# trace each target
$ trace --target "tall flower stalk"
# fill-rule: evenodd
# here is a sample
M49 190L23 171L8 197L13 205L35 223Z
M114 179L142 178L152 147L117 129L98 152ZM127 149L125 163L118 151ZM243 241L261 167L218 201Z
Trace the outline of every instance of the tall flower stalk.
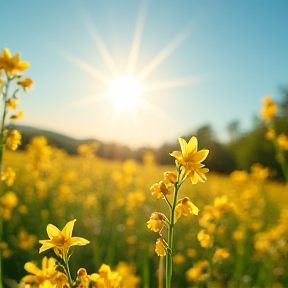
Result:
M273 121L272 121L275 116L276 113L278 108L277 104L274 102L271 96L265 96L262 100L264 105L261 108L261 116L267 125L268 131L266 134L266 138L272 142L274 146L276 153L276 159L280 165L281 168L285 179L287 184L288 182L288 162L286 161L285 154L288 150L288 137L284 134L278 134L277 136L276 132Z
M34 83L30 78L22 77L21 72L25 70L29 67L29 63L26 61L20 61L20 54L18 53L12 57L10 52L8 49L4 49L0 57L0 96L2 100L2 114L0 117L1 121L0 128L0 173L1 179L7 186L11 186L13 184L15 177L14 171L9 167L3 167L3 157L6 146L7 147L14 151L17 149L21 142L21 135L17 130L7 131L6 126L7 118L14 119L18 119L22 117L23 113L22 111L16 112L18 101L17 93L22 86L24 91ZM0 207L0 244L3 239L3 221L9 219L9 216L3 212L7 211L4 203ZM4 287L3 286L2 263L2 252L0 248L0 288ZM1 184L0 201L4 195L4 185ZM10 92L11 86L13 87L14 91Z
M161 257L165 256L165 288L170 288L173 271L173 264L172 259L173 255L174 231L176 222L181 216L198 215L199 209L187 196L179 200L179 191L182 185L187 178L191 179L192 184L197 184L198 181L205 182L206 178L205 174L209 171L202 162L207 158L209 151L205 149L198 151L198 141L196 137L192 137L188 143L182 138L178 139L181 147L181 151L175 151L169 154L175 158L176 172L165 172L163 181L155 184L150 188L152 195L158 199L164 199L169 209L169 217L166 217L163 213L157 212L152 213L150 219L147 223L147 227L154 232L158 232L160 236L156 242L155 252ZM163 238L162 233L163 229L167 229L167 236L166 240Z

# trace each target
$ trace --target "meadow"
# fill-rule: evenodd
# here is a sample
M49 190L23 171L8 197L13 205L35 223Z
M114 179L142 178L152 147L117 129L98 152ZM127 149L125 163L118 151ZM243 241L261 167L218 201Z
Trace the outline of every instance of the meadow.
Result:
M82 155L74 156L67 155L64 151L51 147L44 137L35 137L25 152L7 153L4 162L12 166L17 176L13 185L14 196L6 197L7 215L4 224L3 247L3 268L5 276L18 281L28 273L24 269L24 264L29 261L34 261L40 268L43 255L38 254L39 246L38 240L47 238L46 231L47 224L51 223L62 229L68 220L77 219L74 234L89 239L90 244L84 247L76 247L70 262L72 276L81 266L90 273L97 272L103 262L123 274L123 287L162 287L158 283L161 279L161 267L162 257L158 257L154 250L156 234L148 230L146 224L152 212L160 210L166 212L167 208L164 202L153 197L150 190L151 185L163 178L164 171L174 171L174 167L158 166L153 160L153 154L146 155L142 165L130 159L124 163L100 160L92 153L96 146L91 144L79 150ZM250 174L243 171L235 171L229 176L208 173L206 182L191 186L190 181L186 181L181 192L192 200L200 209L199 216L180 217L175 230L175 247L173 259L174 265L172 287L286 287L288 282L287 256L288 250L287 238L288 234L287 185L267 180L267 169L255 164ZM53 251L46 251L46 257L53 257ZM3 205L5 195L0 199ZM10 185L5 194L11 189Z
M4 49L0 58L0 90L3 102L3 111L0 135L0 170L1 174L0 207L0 287L21 288L163 288L185 288L200 287L283 288L288 286L288 269L287 264L288 240L288 166L287 161L288 139L272 120L278 108L271 96L264 97L260 115L267 128L266 138L275 146L275 157L283 172L282 182L273 180L271 170L255 162L248 171L237 170L228 175L217 174L203 164L212 153L202 147L195 135L188 139L179 138L180 150L170 151L170 155L175 161L175 165L167 166L156 164L157 155L145 153L141 162L129 158L126 162L106 160L97 156L98 143L93 141L79 145L77 155L69 155L65 151L50 145L44 136L33 137L23 152L16 149L21 143L21 133L15 129L8 129L6 125L8 119L14 121L24 116L22 111L17 112L18 94L20 88L25 91L33 85L33 79L23 78L21 73L29 67L28 61L20 61L20 54L12 55L8 49ZM285 124L288 117L284 116L279 118ZM7 88L16 87L12 92Z

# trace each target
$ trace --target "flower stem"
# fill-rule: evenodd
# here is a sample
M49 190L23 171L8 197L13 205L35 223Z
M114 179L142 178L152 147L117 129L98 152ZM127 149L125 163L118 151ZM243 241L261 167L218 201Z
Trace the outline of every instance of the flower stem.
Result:
M181 172L179 167L178 173L178 177L177 181L174 185L174 193L172 206L169 202L170 218L170 223L168 227L168 247L166 257L166 267L165 288L170 288L171 286L171 282L173 270L173 264L172 260L173 250L174 230L175 220L175 209L177 204L177 200L178 192L180 187L183 182L180 182L180 184L179 184L180 176Z

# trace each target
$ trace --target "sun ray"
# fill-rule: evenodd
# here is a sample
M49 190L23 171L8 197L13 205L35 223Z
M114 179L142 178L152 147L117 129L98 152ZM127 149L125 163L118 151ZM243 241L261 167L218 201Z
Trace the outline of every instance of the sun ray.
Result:
M164 47L148 65L144 67L142 71L137 75L137 79L140 83L141 82L150 74L168 57L179 45L183 43L183 41L187 38L189 34L189 30L185 29L175 37L168 45Z
M82 69L84 71L101 81L102 83L107 84L111 83L112 78L106 75L102 72L92 66L86 62L72 55L68 55L68 53L67 53L63 56L65 57L72 62Z
M82 10L82 18L85 25L97 48L111 73L114 77L116 77L120 75L119 69L118 68L114 61L105 45L97 31L92 21L87 12L83 9Z
M73 108L85 106L90 105L88 104L99 102L107 99L107 92L103 93L101 93L97 95L89 96L77 101L72 102L69 106L69 107Z
M141 42L142 35L145 21L146 14L148 9L148 2L147 0L143 0L140 6L139 13L137 21L133 40L131 49L127 66L127 74L133 74L134 72L137 61L138 56Z
M165 90L179 87L190 86L194 84L198 83L203 80L199 77L193 76L189 77L186 77L175 79L168 80L151 83L143 84L142 86L142 90L143 92L150 91L154 91Z

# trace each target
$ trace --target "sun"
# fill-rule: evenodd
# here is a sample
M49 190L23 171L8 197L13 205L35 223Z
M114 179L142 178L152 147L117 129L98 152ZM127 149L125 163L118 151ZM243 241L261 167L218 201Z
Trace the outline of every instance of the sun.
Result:
M132 78L127 76L126 77L122 77L115 80L111 83L109 92L110 98L114 106L119 109L132 109L136 107L139 102L140 98L140 87L136 81Z

